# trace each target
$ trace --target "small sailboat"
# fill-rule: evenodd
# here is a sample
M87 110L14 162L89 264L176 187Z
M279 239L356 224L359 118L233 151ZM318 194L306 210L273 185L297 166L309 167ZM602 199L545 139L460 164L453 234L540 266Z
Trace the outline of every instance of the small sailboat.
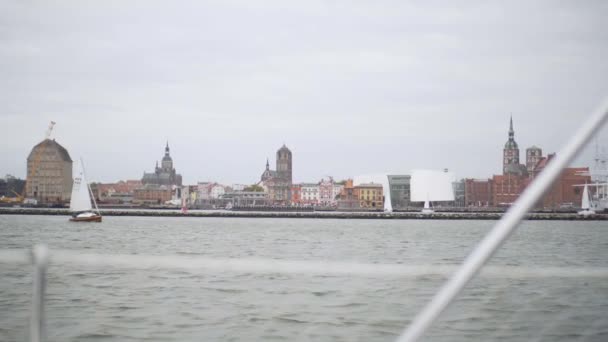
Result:
M74 177L70 205L70 212L72 212L72 217L69 221L76 222L101 222L102 218L89 185L86 179L82 158L78 166L78 171ZM95 208L95 212L90 201L92 200Z
M421 212L423 214L430 214L434 213L434 210L431 208L428 193L427 195L427 199L425 200L424 207Z
M585 184L582 197L581 211L578 212L578 214L583 216L587 216L595 214L595 211L591 208L591 204L590 197L587 184Z

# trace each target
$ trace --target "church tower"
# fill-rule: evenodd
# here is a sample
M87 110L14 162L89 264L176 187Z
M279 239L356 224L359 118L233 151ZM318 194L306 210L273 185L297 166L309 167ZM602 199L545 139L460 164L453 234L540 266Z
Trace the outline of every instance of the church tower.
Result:
M505 145L503 152L503 174L508 173L509 165L515 165L517 168L519 164L519 149L517 144L514 139L513 121L511 116L510 123L510 127L508 135L509 136L508 140Z
M166 146L165 150L165 154L162 160L161 165L162 169L166 172L171 172L173 169L173 164L172 159L170 155L170 150L168 144L168 140Z
M276 152L276 169L278 178L279 178L290 183L292 182L292 155L291 151L287 148L285 144Z

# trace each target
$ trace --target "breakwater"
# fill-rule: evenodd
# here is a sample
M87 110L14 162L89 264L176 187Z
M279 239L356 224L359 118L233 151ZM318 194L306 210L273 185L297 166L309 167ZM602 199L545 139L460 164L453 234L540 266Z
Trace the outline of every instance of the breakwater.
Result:
M423 214L419 212L360 212L320 211L305 212L239 211L217 210L194 210L184 213L177 210L138 210L134 209L124 210L101 210L102 216L137 216L160 217L233 217L256 218L306 218L359 219L426 219L449 220L499 220L504 213L488 212L438 212L430 214ZM608 220L608 214L597 214L584 217L573 213L530 213L526 215L526 220L582 220L589 221ZM0 208L0 215L47 215L70 216L70 212L66 209L36 208Z

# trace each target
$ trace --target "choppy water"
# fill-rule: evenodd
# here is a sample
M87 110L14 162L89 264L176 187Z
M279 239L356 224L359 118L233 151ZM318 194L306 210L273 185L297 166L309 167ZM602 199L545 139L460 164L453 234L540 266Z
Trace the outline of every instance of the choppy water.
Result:
M49 271L47 306L48 338L52 341L192 341L216 340L237 341L265 340L288 341L393 341L445 279L437 276L386 279L373 277L219 273L211 274L179 270L88 269L84 267L52 265ZM490 221L428 221L187 218L105 217L102 224L73 224L63 217L27 216L0 216L0 248L28 248L37 243L47 243L50 248L73 249L102 253L203 255L217 257L256 257L303 260L355 261L369 263L458 264L494 223ZM608 341L608 279L543 278L539 279L483 278L473 282L424 339L431 341L499 340L504 341ZM608 226L601 222L559 222L535 221L525 223L493 261L493 265L608 267ZM31 286L30 267L0 264L0 341L25 341Z

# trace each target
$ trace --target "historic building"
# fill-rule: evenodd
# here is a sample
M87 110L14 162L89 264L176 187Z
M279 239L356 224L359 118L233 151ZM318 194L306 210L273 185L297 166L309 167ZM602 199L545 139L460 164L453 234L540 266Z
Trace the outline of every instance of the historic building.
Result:
M276 170L271 170L268 159L266 164L266 168L261 177L261 185L265 188L268 193L269 200L274 204L288 204L291 199L292 175L292 152L284 145L276 152Z
M291 203L297 205L302 204L302 199L301 194L302 188L301 184L292 184L291 191Z
M492 201L495 206L509 206L514 203L526 187L530 182L530 178L508 173L504 175L494 175L492 181L492 193L493 197Z
M27 160L26 198L34 199L40 204L58 204L66 202L70 200L73 179L72 178L72 160L67 150L54 140L46 139L35 146L30 153Z
M201 200L211 200L220 199L225 193L231 191L226 191L227 187L216 182L199 182L197 186L197 198Z
M264 192L250 191L236 191L234 192L228 192L222 195L222 200L229 204L233 207L244 207L267 206L271 204L268 197L268 193Z
M300 203L307 205L319 205L319 183L303 183L299 185L301 190Z
M582 200L582 194L583 188L579 185L591 183L591 178L588 167L573 167L564 169L556 181L552 184L551 188L547 191L538 205L539 207L555 209L562 206L573 207L579 207ZM536 165L532 173L535 176L539 174L556 155L553 153L541 158Z
M328 179L321 179L318 184L319 194L319 205L326 206L337 206L337 201L336 197L341 193L343 186L344 185L336 183L332 177L328 177Z
M527 176L526 166L521 164L519 159L520 153L518 145L514 138L514 134L513 121L511 117L510 122L510 128L508 134L508 140L505 144L503 151L503 175L509 174L513 174L521 176Z
M543 158L542 153L542 149L538 147L534 146L533 146L526 149L526 168L529 175L531 175L539 161Z
M162 205L171 200L173 193L171 187L164 185L146 184L141 187L134 190L133 203L138 204Z
M353 179L347 179L344 183L337 204L339 209L344 210L355 210L360 208L361 206L359 202L359 198L357 189L355 189Z
M293 184L291 188L291 203L294 204L320 206L336 206L338 198L341 193L343 188L343 184L335 182L331 176L326 179L324 178L316 183L307 183Z
M170 153L170 149L167 142L165 149L165 153L162 159L160 168L157 161L154 173L147 173L145 171L142 180L143 185L151 184L155 185L178 186L182 186L182 176L176 173Z
M175 197L180 198L181 196L182 176L176 173L170 153L170 149L167 142L164 155L161 162L160 168L157 161L154 173L146 173L145 171L141 181L142 185L134 191L134 195L133 202L145 204L164 204Z
M383 188L382 184L370 183L364 183L358 185L354 187L355 191L358 195L359 202L361 207L366 208L373 208L380 209L384 208L384 201Z
M493 185L493 179L464 179L464 198L465 206L482 207L494 206Z
M465 185L466 200L469 205L483 204L485 198L491 196L491 203L495 206L507 206L516 201L527 186L529 186L555 156L555 154L550 154L546 157L542 155L542 149L535 146L526 149L526 165L519 164L519 150L514 138L513 122L511 118L508 140L503 151L503 175L494 175L488 183L467 181ZM580 206L582 191L577 185L588 183L592 180L588 174L588 168L566 168L539 202L536 207L556 209L562 206Z
M520 153L518 145L514 138L513 120L511 116L508 136L508 140L505 144L503 151L503 175L494 175L491 181L491 203L495 206L508 206L514 202L525 188L529 182L529 175L527 165L520 164ZM483 205L483 199L486 194L480 194L481 196L475 199L470 197L467 201L473 205L481 203Z
M141 180L129 180L125 181L120 181L116 183L109 183L105 184L99 183L90 185L97 200L101 203L124 204L129 203L133 201L135 189L141 188L142 184Z

